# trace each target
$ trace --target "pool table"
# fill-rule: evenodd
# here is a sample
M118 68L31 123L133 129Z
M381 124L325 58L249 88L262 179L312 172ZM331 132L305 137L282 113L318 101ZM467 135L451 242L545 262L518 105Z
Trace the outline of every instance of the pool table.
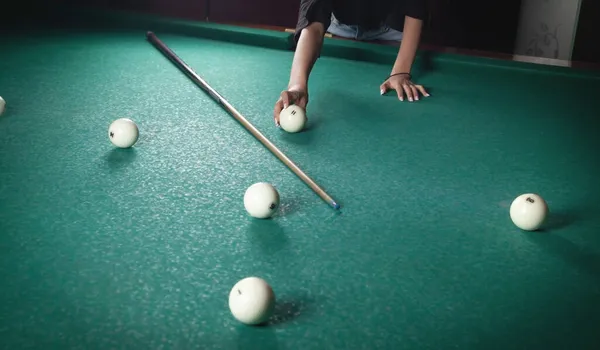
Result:
M275 127L272 114L275 101L287 83L294 45L291 33L133 14L83 10L58 21L43 21L3 30L0 35L0 94L7 103L0 125L0 349L600 349L600 112L599 108L600 74L594 71L444 53L419 52L413 72L414 79L432 94L416 102L400 102L393 92L380 96L379 86L390 71L397 47L327 38L311 77L307 128L293 135ZM268 139L342 206L337 210L329 205L254 135L145 38L147 30L153 32ZM231 286L247 276L261 277L271 285L277 298L274 313L266 324L251 327L235 320L227 306ZM523 193L539 193L548 203L550 214L540 231L522 231L508 217L512 200ZM242 202L246 188L259 181L275 185L282 200L273 217L259 220L248 215ZM110 143L107 132L110 122L123 117L134 119L141 132L134 147L120 150Z

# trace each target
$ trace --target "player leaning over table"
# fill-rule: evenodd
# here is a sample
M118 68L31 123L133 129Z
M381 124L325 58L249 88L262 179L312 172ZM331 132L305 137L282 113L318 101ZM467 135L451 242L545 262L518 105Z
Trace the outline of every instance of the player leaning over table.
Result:
M325 33L328 32L334 35L357 40L371 40L400 41L399 51L388 78L379 88L382 95L390 90L395 90L402 102L405 97L410 101L419 100L419 92L425 96L430 96L423 87L412 82L410 73L420 39L423 21L426 14L426 0L301 0L295 38L297 45L292 65L290 79L287 90L283 91L275 106L274 115L275 122L279 126L279 115L282 109L293 103L305 109L309 99L308 88L308 79L313 66L319 56Z

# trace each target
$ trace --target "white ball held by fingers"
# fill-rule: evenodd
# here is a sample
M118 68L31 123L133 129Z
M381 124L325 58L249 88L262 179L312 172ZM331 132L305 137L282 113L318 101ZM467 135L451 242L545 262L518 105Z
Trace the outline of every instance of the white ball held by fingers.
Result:
M536 194L529 193L527 194L523 194L517 197L512 203L510 209L510 217L514 224L521 229L527 231L534 231L539 229L545 221L548 214L548 208L547 204L543 198Z
M129 148L133 146L137 141L139 136L139 130L136 124L131 119L125 118L121 118L116 120L109 126L108 135L110 140L116 147L123 148Z
M280 202L280 197L278 191L269 183L260 182L252 185L246 190L244 197L244 206L249 215L256 218L263 219L269 218L275 213L279 206Z
M4 112L6 107L6 103L4 99L0 96L0 117Z
M231 290L229 296L229 307L232 314L238 321L248 325L258 325L267 321L273 313L275 305L275 295L270 285L262 279L257 277L247 277L236 283Z
M282 129L290 133L295 133L299 132L303 130L306 124L307 120L305 112L302 108L296 105L292 104L286 108L281 111L279 118L279 123Z

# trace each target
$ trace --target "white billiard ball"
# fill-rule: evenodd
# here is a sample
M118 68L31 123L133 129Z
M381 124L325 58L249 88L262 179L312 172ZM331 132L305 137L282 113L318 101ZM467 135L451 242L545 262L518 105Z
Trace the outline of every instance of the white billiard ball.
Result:
M278 191L270 183L260 182L252 185L247 189L244 195L244 206L249 215L256 218L263 219L271 217L278 209L280 202L280 197Z
M130 119L126 118L121 118L116 120L109 126L108 133L109 138L112 143L116 146L120 148L129 148L133 146L137 141L139 136L139 131L138 127L135 122Z
M274 310L276 298L271 286L263 279L256 277L247 277L236 283L231 290L229 296L229 307L234 318L243 323L249 325L258 325L267 321L272 315Z
M539 229L545 221L549 210L546 202L541 196L531 193L519 195L513 202L510 207L510 217L514 224L521 229L527 231L534 231Z
M4 113L6 106L6 102L0 95L0 116Z
M296 105L292 104L286 108L281 111L279 118L279 123L282 129L290 133L295 133L299 132L303 130L306 124L307 120L305 112L302 108Z

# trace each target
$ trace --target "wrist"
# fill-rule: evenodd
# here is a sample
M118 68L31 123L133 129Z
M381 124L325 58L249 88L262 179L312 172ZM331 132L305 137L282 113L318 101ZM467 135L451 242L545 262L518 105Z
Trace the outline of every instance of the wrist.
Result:
M307 89L307 82L303 81L290 81L290 82L288 85L288 91L306 91Z
M410 73L406 72L401 72L397 73L393 73L389 75L388 79L389 79L396 76L401 76L405 78L406 79L410 80L412 79L412 75Z
M391 73L391 75L403 73L411 74L411 65L407 64L398 63L393 66Z

